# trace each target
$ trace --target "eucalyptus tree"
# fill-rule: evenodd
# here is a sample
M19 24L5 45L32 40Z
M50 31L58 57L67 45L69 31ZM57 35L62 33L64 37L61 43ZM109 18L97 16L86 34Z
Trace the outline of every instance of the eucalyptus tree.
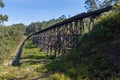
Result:
M3 7L5 6L2 0L0 0L0 7L4 8Z
M88 11L88 12L97 10L98 9L104 8L108 6L112 5L118 2L120 0L85 0L85 7Z
M3 21L8 21L8 17L9 16L5 15L0 14L0 23L3 24L5 22ZM5 5L2 0L0 0L0 7L3 8L5 7Z
M97 10L98 6L97 5L97 1L99 0L86 0L85 3L85 7L88 11L88 12Z
M8 20L8 16L7 15L2 15L2 14L0 14L0 24L1 24L1 26L3 26L4 21L7 21ZM4 35L3 38L1 40L2 41L2 47L4 49L5 48L5 31L3 27L3 34ZM0 8L2 8L5 7L5 5L2 0L0 0ZM5 56L2 57L5 58ZM4 52L3 53L4 53ZM5 54L4 54L5 55Z
M3 21L8 21L8 17L9 16L5 15L0 14L0 23L3 24L5 22Z

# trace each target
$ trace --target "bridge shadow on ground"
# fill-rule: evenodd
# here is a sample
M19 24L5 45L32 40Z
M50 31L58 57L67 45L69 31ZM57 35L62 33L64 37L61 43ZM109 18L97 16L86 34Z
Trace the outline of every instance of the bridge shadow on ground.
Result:
M48 79L47 75L48 77L50 73L51 75L50 71L49 73L45 66L46 65L52 62L53 59L51 57L53 56L46 56L45 52L41 52L39 48L33 48L29 49L27 48L23 48L22 54L21 55L20 66L21 68L25 68L27 69L25 70L30 69L30 72L34 73L32 74L36 73L39 75L36 76L35 74L35 77L27 78L30 80L39 80L37 79L43 80L40 78L46 78L47 77Z
M51 62L51 56L45 56L47 55L43 52L41 52L37 51L39 52L34 52L34 49L32 53L32 49L30 53L30 51L28 52L24 52L21 58L21 62L20 60L21 64L28 63L32 65L38 64L42 63L43 64L47 64L45 63Z
M30 63L32 65L39 64L42 63L40 64L45 64L49 62L51 62L51 60L47 59L41 59L37 60L21 60L21 64L26 63Z

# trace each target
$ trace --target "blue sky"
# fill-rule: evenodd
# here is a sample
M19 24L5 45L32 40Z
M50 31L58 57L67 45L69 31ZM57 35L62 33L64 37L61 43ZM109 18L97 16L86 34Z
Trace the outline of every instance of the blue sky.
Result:
M0 13L5 14L6 14L10 17L9 18L8 22L5 22L5 25L9 25L19 23L23 23L27 25L31 23L32 22L40 21L41 23L44 20L48 20L53 18L57 18L61 16L62 15L66 15L68 18L69 14L70 16L74 16L75 15L86 11L87 10L83 7L85 6L84 4L85 0L3 0L4 4L5 2L5 7L0 9Z

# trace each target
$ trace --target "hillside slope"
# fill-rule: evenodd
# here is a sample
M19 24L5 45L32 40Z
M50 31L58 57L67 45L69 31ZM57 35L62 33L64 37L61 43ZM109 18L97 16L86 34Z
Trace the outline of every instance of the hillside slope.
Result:
M118 5L119 7L115 7L115 9L103 15L97 20L95 25L91 32L84 34L80 40L77 47L76 47L68 53L65 57L58 57L55 59L54 59L50 56L46 56L44 52L39 52L42 50L33 45L31 39L28 41L26 43L23 49L21 57L21 65L18 67L13 67L9 66L5 67L4 66L0 66L1 73L0 78L2 80L6 79L9 80L16 80L20 79L24 80L120 80L120 11L120 5Z
M24 31L25 27L26 26L20 26L22 25L18 26L17 26L13 25L15 26L1 27L0 28L0 64L4 62L4 60L6 60L12 58L14 54L17 47L24 38L24 33L25 29ZM10 55L13 54L12 56Z
M119 80L120 78L120 5L118 4L113 11L111 11L105 14L98 19L92 31L84 35L81 39L78 46L70 52L70 54L63 58L57 59L53 62L46 66L49 71L52 71L56 73L52 75L53 80L64 80L60 78L63 75L68 77L72 79L73 80L84 80L82 79L89 80Z

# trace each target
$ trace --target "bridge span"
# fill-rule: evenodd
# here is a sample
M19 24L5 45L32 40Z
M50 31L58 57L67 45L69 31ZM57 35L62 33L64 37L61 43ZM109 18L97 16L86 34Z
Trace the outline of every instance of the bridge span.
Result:
M18 50L18 51L11 64L11 65L16 66L18 66L20 57L21 52L25 42L31 37L32 37L32 40L33 44L37 45L39 48L46 52L47 55L53 55L54 57L59 56L65 56L66 54L67 53L72 49L77 46L79 41L81 37L86 31L89 32L90 32L95 24L95 22L100 16L106 12L111 10L112 8L112 6L111 6L98 10L92 12L84 13L79 14L68 19L56 24L49 27L40 31L34 33L28 36L21 46L20 45L20 50Z

